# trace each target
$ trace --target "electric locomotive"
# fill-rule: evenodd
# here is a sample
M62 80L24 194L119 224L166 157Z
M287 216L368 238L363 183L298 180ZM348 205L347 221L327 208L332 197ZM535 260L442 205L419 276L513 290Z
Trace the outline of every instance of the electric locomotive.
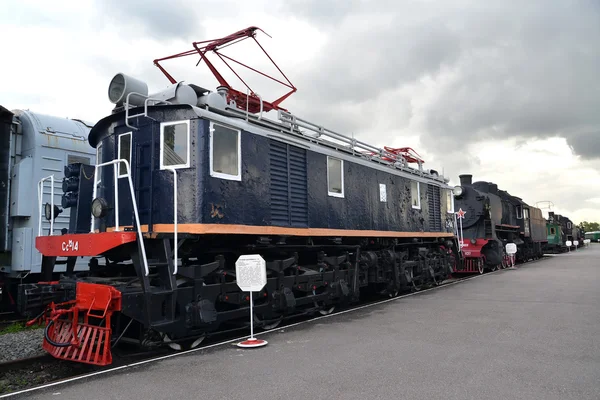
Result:
M513 243L517 246L516 260L521 262L541 257L543 243L547 241L545 223L540 209L530 206L517 197L511 195L505 191L499 190L496 184L483 181L472 183L472 175L460 175L460 185L454 189L455 205L462 217L458 229L461 236L460 243L465 261L455 272L460 273L472 273L477 272L481 274L486 270L494 270L507 267L510 259L506 252L506 244Z
M154 62L173 84L165 90L149 95L147 84L119 72L110 83L108 92L115 109L92 128L88 143L99 152L96 165L78 164L69 167L73 201L69 231L63 235L37 236L36 247L50 266L56 256L91 256L89 273L23 288L24 297L41 287L65 294L65 303L51 304L41 319L47 322L43 346L54 357L99 365L111 364L111 347L120 341L130 341L146 348L168 345L176 349L195 347L210 333L248 327L249 295L253 295L255 325L264 329L275 327L287 316L331 313L337 305L360 301L362 294L378 294L393 297L404 291L440 284L462 262L455 233L452 187L437 171L424 169L424 162L400 151L387 151L303 120L279 106L281 101L296 90L290 82L291 92L270 103L253 93L234 90L220 74L215 74L220 86L214 91L176 81L158 61ZM267 282L262 291L243 293L236 284L236 260L243 254L260 255L266 262ZM252 27L195 49L169 58L196 54L214 70L206 54L238 39L255 38L257 28ZM267 118L264 113L276 111L277 120Z

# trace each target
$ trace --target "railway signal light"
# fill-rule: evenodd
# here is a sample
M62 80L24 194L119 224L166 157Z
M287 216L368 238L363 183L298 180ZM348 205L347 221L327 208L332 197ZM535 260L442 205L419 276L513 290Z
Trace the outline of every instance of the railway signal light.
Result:
M72 163L74 164L69 164L64 167L64 176L62 184L63 194L61 201L62 207L66 209L77 206L79 186L80 177L81 163Z

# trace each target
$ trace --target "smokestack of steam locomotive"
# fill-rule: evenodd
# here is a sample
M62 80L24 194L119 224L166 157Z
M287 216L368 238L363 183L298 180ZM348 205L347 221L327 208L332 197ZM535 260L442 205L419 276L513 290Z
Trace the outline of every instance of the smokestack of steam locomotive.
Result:
M462 174L464 175L459 175L460 183L461 186L468 186L472 185L472 175L468 174Z

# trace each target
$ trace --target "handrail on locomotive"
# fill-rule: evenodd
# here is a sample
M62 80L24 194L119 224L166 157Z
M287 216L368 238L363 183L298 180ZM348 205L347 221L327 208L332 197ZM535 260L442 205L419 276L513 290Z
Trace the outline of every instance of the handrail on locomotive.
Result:
M113 165L114 176L115 218L115 226L114 231L120 231L119 222L119 210L118 187L118 166L122 163L126 166L126 176L128 181L133 209L136 227L138 235L141 253L143 260L145 276L149 276L149 269L141 227L133 183L131 177L130 166L128 161L124 159L116 159L114 160L95 165L93 192L92 199L96 199L98 182L98 170L109 165ZM94 223L95 217L92 210L91 216L90 233L94 233Z
M39 221L38 236L42 236L42 215L45 214L44 206L43 201L43 194L44 185L45 181L50 180L51 184L50 193L51 198L50 203L51 208L50 215L51 213L50 224L50 230L49 235L54 235L54 221L55 217L54 212L54 175L50 175L43 178L38 181L37 190L38 188L38 201Z

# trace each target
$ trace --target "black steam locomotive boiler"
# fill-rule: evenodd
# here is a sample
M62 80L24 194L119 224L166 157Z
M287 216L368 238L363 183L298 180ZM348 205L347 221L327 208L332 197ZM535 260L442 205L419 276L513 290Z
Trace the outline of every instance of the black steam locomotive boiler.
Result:
M543 245L547 241L546 228L546 222L540 209L529 205L520 198L498 189L497 184L481 181L472 183L472 175L460 175L460 185L454 189L455 208L459 210L459 239L465 262L455 273L469 273L478 272L482 274L486 269L493 270L507 267L509 260L506 250L506 244L513 243L517 246L516 261L523 262L541 257Z

